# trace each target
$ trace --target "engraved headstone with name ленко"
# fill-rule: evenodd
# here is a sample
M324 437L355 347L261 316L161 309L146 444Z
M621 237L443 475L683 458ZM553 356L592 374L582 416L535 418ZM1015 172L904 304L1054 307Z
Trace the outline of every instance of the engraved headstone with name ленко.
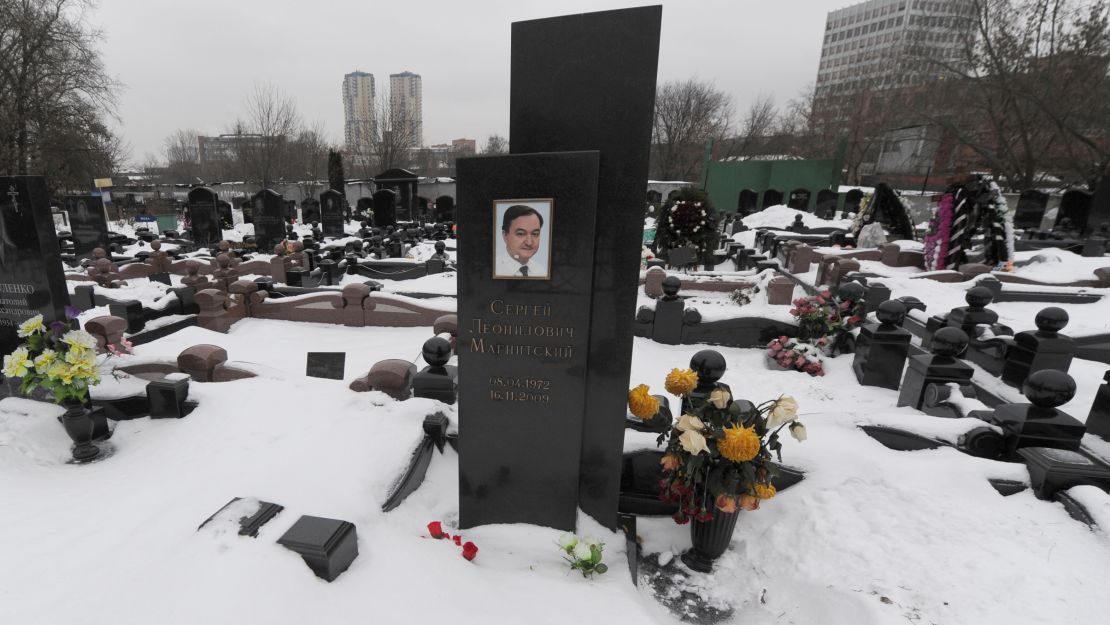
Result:
M41 313L46 323L64 319L64 310L69 301L45 179L40 176L18 176L14 177L0 177L0 355L8 355L23 341L17 335L17 327L27 319Z

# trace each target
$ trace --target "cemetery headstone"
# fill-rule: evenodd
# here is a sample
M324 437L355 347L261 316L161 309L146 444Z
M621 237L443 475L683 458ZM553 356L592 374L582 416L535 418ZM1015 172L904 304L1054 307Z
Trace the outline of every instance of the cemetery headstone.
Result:
M459 200L474 208L461 217L468 236L459 240L458 314L465 329L459 336L459 396L467 418L459 439L460 527L494 523L531 523L573 531L578 503L579 466L586 401L587 364L595 224L597 217L597 152L464 158L457 161ZM544 254L550 261L533 265L530 275L501 271L497 256L508 256L515 242L502 229L509 208L526 205L540 216L527 211L511 221L534 226L540 234L532 248L517 255ZM510 198L550 198L542 201Z
M1014 214L1013 224L1015 228L1026 230L1036 228L1040 228L1047 208L1049 195L1036 189L1029 189L1020 194Z
M231 204L224 200L217 200L217 212L219 219L221 228L231 229L234 225L234 217Z
M187 198L191 237L198 247L205 247L214 245L222 239L222 233L218 211L218 197L215 191L206 187L198 187L189 191Z
M270 250L284 239L286 234L285 205L282 196L270 189L265 189L252 196L252 216L255 232L256 245L259 250Z
M373 222L376 227L384 227L396 225L396 216L397 194L388 189L380 189L373 194Z
M76 258L86 258L91 257L93 249L98 247L107 248L109 244L109 236L107 219L102 198L97 196L66 196L63 201L69 219L69 223L74 245L74 253Z
M345 236L344 225L344 215L345 199L340 192L333 189L329 189L320 194L320 220L322 224L322 232L324 237L333 238L341 238Z
M1055 230L1066 230L1076 236L1085 231L1088 225L1088 220L1092 206L1093 194L1077 189L1072 189L1063 194L1053 228Z
M737 213L742 217L758 212L758 193L750 189L744 189L740 191L738 198Z
M868 324L863 326L857 339L853 361L853 371L860 385L882 387L894 390L898 390L912 335L900 327L906 315L906 306L896 299L879 304L876 315L881 324Z
M971 381L974 369L957 357L966 350L968 342L967 334L955 327L940 328L934 335L932 343L932 353L910 357L900 388L897 406L910 406L920 410L923 405L926 387L931 383L941 385L950 383L965 384Z
M1078 451L1085 429L1084 424L1057 408L1072 399L1076 391L1075 381L1066 373L1054 370L1041 370L1030 375L1023 386L1023 395L1032 403L1028 404L1003 404L996 407L990 419L1004 430L1007 451L1011 453L1022 447L1048 447Z
M763 194L763 199L762 208L767 208L769 207L783 204L784 196L782 192L776 189L766 189Z
M18 326L29 318L41 313L46 323L64 320L64 308L70 304L45 181L41 176L0 177L0 356L9 354L23 341L17 335Z
M510 154L598 149L601 155L598 191L598 205L605 207L605 227L597 230L594 246L593 305L590 313L589 376L586 381L588 409L584 425L578 498L582 509L608 528L616 528L624 433L621 416L625 414L633 335L632 323L636 308L643 224L643 193L646 186L655 94L662 7L652 6L514 23L512 41L510 113ZM458 205L471 207L459 194Z
M1035 318L1036 331L1027 331L1016 334L1013 342L1006 351L1002 375L1003 382L1020 389L1029 375L1039 370L1054 369L1065 372L1069 369L1076 347L1075 341L1069 337L1058 333L1067 325L1069 318L1067 312L1060 307L1050 307L1040 311Z
M435 203L435 221L440 222L452 221L455 217L455 202L452 196L444 195L436 198Z
M330 379L342 380L344 376L346 352L307 352L306 376Z
M818 218L829 220L834 219L838 201L838 195L835 191L828 189L820 189L817 194L815 214Z

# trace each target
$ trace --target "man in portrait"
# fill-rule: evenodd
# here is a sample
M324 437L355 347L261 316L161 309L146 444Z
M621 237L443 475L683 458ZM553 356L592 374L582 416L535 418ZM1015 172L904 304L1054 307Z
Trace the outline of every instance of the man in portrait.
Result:
M508 278L546 278L548 274L547 266L533 262L541 245L543 218L539 211L529 206L519 204L510 206L505 212L501 224L501 234L504 245L498 248L495 263L495 277Z

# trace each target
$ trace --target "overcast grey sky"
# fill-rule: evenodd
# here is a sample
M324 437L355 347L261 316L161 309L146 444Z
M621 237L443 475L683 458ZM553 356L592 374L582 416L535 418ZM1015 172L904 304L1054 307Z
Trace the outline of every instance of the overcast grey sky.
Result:
M407 70L422 75L425 144L436 144L462 137L476 139L480 146L491 133L507 136L511 22L523 20L644 5L651 2L611 0L415 0L386 2L361 0L99 0L88 20L105 31L102 49L108 72L126 85L119 95L120 132L131 147L131 162L141 165L149 153L161 159L163 139L178 128L194 128L205 134L220 134L244 111L243 103L254 84L268 82L294 97L305 122L321 122L330 141L342 142L343 114L340 92L343 74L356 70L374 73L379 90L388 85L388 75ZM782 105L815 81L826 12L855 3L847 0L664 0L658 81L704 78L733 96L739 116L760 93L771 93Z

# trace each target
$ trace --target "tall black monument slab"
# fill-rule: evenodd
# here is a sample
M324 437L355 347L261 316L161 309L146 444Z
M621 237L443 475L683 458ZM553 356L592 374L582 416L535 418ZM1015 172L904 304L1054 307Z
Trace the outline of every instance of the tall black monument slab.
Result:
M285 220L286 210L285 201L281 195L270 189L264 189L252 196L252 214L257 250L263 253L272 253L274 246L284 239L286 235L286 224Z
M45 179L40 176L18 176L14 177L0 177L0 356L10 354L22 341L17 335L17 327L27 319L41 313L47 323L64 319L64 309L69 301Z
M655 95L662 9L661 5L566 16L513 23L512 32L510 115L510 154L595 150L600 152L598 203L604 212L605 227L598 229L594 247L593 306L590 313L589 378L586 383L588 412L584 426L579 503L582 509L610 529L616 529L627 393L642 241L643 194L646 187ZM459 205L469 207L460 195Z
M330 238L341 238L345 236L344 225L345 199L341 193L333 189L328 189L320 194L320 208L323 236Z
M108 224L102 198L97 196L87 195L80 196L65 196L64 205L67 212L77 258L87 258L92 256L92 251L98 247L108 249L109 241Z
M576 523L583 430L587 412L586 399L595 231L597 219L598 154L594 152L468 158L457 161L459 200L469 209L461 212L460 229L468 233L458 241L458 303L460 524L463 528L492 523L529 523L573 531ZM512 262L501 225L510 206L534 206L544 218L536 228L541 232L528 275L505 272L504 262Z
M199 247L211 246L216 244L223 238L218 209L219 198L215 191L206 187L198 187L188 191L187 200L190 223L190 230L193 242Z

